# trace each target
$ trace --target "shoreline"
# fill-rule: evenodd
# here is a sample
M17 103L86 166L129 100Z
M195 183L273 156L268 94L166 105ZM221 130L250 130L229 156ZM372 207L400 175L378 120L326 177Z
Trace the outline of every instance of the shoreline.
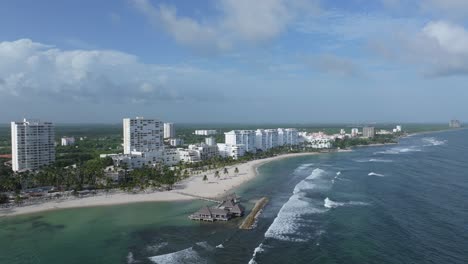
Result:
M201 197L215 199L219 199L257 176L259 167L270 162L290 158L331 153L349 152L353 150L339 150L331 152L318 152L296 153L284 154L268 158L250 161L226 167L229 171L229 175L223 175L222 169L218 169L220 172L220 176L217 180L214 176L214 170L204 173L192 175L188 178L175 184L173 190L167 191L161 191L143 192L134 194L118 190L114 190L110 193L100 192L96 195L82 198L74 197L70 197L58 200L52 200L24 206L15 206L8 208L0 208L0 219L11 216L30 214L62 209L92 207L109 206L135 203L150 202L170 202L195 200ZM203 175L207 175L209 181L203 182ZM234 170L237 166L239 172L236 176Z

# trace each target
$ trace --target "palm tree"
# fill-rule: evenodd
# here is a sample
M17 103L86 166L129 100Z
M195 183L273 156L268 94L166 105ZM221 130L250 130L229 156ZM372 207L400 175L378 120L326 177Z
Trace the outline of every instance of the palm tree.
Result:
M208 180L207 175L204 175L203 177L203 181L207 182L206 181Z
M229 174L228 169L226 168L224 168L224 172L223 172L225 176Z
M216 171L215 173L215 177L219 179L220 175L219 171Z
M236 175L237 176L238 176L239 170L236 166L234 172Z

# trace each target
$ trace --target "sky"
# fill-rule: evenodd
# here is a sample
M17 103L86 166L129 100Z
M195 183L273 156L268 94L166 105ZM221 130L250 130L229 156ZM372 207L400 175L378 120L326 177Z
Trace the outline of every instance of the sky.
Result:
M83 0L79 1L63 0L0 0L0 122L5 123L25 117L61 123L91 122L96 123L120 122L123 117L145 116L173 122L274 123L403 122L444 122L454 118L468 121L468 0L194 0Z

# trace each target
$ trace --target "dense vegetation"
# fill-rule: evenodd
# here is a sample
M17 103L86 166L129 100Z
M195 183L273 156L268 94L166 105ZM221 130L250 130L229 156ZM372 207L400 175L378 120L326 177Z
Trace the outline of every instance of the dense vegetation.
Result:
M373 138L355 138L337 139L335 140L334 145L335 148L346 149L351 148L357 146L362 146L374 144L380 144L397 143L397 141L398 137L394 135L377 135Z

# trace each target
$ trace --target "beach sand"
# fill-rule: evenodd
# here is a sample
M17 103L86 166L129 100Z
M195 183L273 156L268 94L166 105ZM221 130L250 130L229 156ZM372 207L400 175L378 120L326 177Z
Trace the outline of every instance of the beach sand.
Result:
M44 211L69 208L102 206L143 202L154 202L188 200L197 199L196 196L216 199L234 191L235 188L252 179L257 175L257 168L262 165L269 162L281 159L300 156L311 155L315 155L320 153L296 153L280 155L275 157L257 160L252 161L227 167L230 174L224 175L223 168L218 169L220 174L219 178L214 178L215 170L191 176L187 179L177 183L172 191L156 191L147 193L143 192L134 194L121 191L113 191L107 194L101 193L97 195L83 198L76 198L72 197L64 200L52 200L37 204L4 209L0 209L0 217L41 212ZM208 181L203 181L204 174L208 177ZM234 171L237 166L239 173L235 175Z

